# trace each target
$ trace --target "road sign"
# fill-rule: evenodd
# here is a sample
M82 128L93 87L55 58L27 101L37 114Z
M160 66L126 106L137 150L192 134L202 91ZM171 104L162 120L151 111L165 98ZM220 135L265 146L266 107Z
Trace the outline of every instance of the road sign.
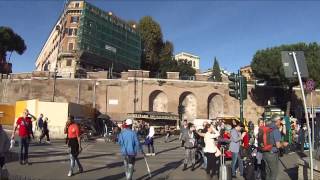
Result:
M311 79L310 79L306 81L305 85L305 89L309 92L313 91L315 88L315 82Z
M289 54L293 52L291 51L282 51L281 54L283 67L284 69L286 79L287 78L296 78L297 76L297 69L296 69L293 57L293 56ZM305 59L304 52L302 51L293 51L296 53L296 57L300 72L301 77L305 78L309 76L307 67Z

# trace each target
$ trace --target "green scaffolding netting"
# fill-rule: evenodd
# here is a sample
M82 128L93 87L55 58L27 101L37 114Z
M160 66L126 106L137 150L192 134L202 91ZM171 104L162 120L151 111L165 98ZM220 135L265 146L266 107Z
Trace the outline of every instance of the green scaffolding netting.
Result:
M127 24L121 20L87 3L86 3L82 12L80 19L80 24L78 34L78 46L79 50L95 54L120 64L124 64L130 68L136 69L140 68L141 60L141 38L138 32Z

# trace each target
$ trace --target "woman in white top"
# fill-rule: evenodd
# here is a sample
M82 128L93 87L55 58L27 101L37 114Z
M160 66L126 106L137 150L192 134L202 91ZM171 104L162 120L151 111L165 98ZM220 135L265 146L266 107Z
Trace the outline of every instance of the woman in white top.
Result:
M204 148L204 152L207 159L207 166L206 171L207 175L211 176L211 177L216 174L218 175L218 169L217 162L221 153L219 149L217 148L215 139L219 137L220 135L220 134L211 123L206 126L208 132L204 133L198 133L199 135L204 137L205 146Z
M150 126L149 128L149 132L147 137L146 138L146 143L148 147L148 154L146 155L150 155L155 156L154 149L153 139L154 137L155 131L153 126ZM151 146L152 153L150 153L150 148Z

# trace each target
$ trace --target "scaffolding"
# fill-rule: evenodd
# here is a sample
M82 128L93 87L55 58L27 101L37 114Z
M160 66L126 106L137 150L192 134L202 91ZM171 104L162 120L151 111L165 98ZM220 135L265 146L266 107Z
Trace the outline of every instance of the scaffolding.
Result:
M135 28L129 26L127 23L113 15L102 10L88 3L85 3L80 19L80 23L78 35L78 49L82 52L101 57L100 59L94 60L90 59L88 63L98 66L102 64L106 65L108 68L112 65L115 70L139 69L141 64L141 39L140 35Z

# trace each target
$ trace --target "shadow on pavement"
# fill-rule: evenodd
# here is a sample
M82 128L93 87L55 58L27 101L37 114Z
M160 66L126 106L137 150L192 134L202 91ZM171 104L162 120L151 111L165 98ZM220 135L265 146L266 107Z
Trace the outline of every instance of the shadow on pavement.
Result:
M178 146L171 148L160 151L155 154L160 154L166 152L180 148L181 148L181 146Z
M178 167L182 164L183 160L182 158L181 160L173 162L168 163L163 166L162 168L155 170L151 172L152 177L154 177L165 172L165 171L172 170L176 169ZM137 180L149 179L149 177L148 172L146 172L147 174L141 177L137 178ZM158 179L160 178L155 178Z
M100 167L92 169L86 170L82 173L84 173L96 171L103 169L109 169L118 167L123 166L123 162L121 161L119 162L117 162L108 164L105 166ZM144 158L139 157L141 158L136 158L136 161L138 161ZM110 178L112 177L107 177Z
M99 180L108 180L121 179L125 177L125 173L123 173L125 172L113 175L98 179Z
M298 151L296 151L296 153L301 159L305 157L307 157L307 156L304 152Z
M292 167L294 168L285 169L284 171L287 173L291 180L298 180L298 167Z
M63 159L52 160L46 161L40 161L32 162L32 164L40 164L47 163L62 162L70 160L68 159L70 158L67 158ZM84 159L89 159L98 157L107 156L112 156L115 154L111 153L107 153L109 154L102 154L90 156L86 156L82 157L80 155L79 159L81 160Z
M47 154L41 153L43 154L39 154L35 152L32 153L28 155L30 159L31 158L39 158L44 157L59 156L65 156L69 154L66 152L55 153L47 152Z

